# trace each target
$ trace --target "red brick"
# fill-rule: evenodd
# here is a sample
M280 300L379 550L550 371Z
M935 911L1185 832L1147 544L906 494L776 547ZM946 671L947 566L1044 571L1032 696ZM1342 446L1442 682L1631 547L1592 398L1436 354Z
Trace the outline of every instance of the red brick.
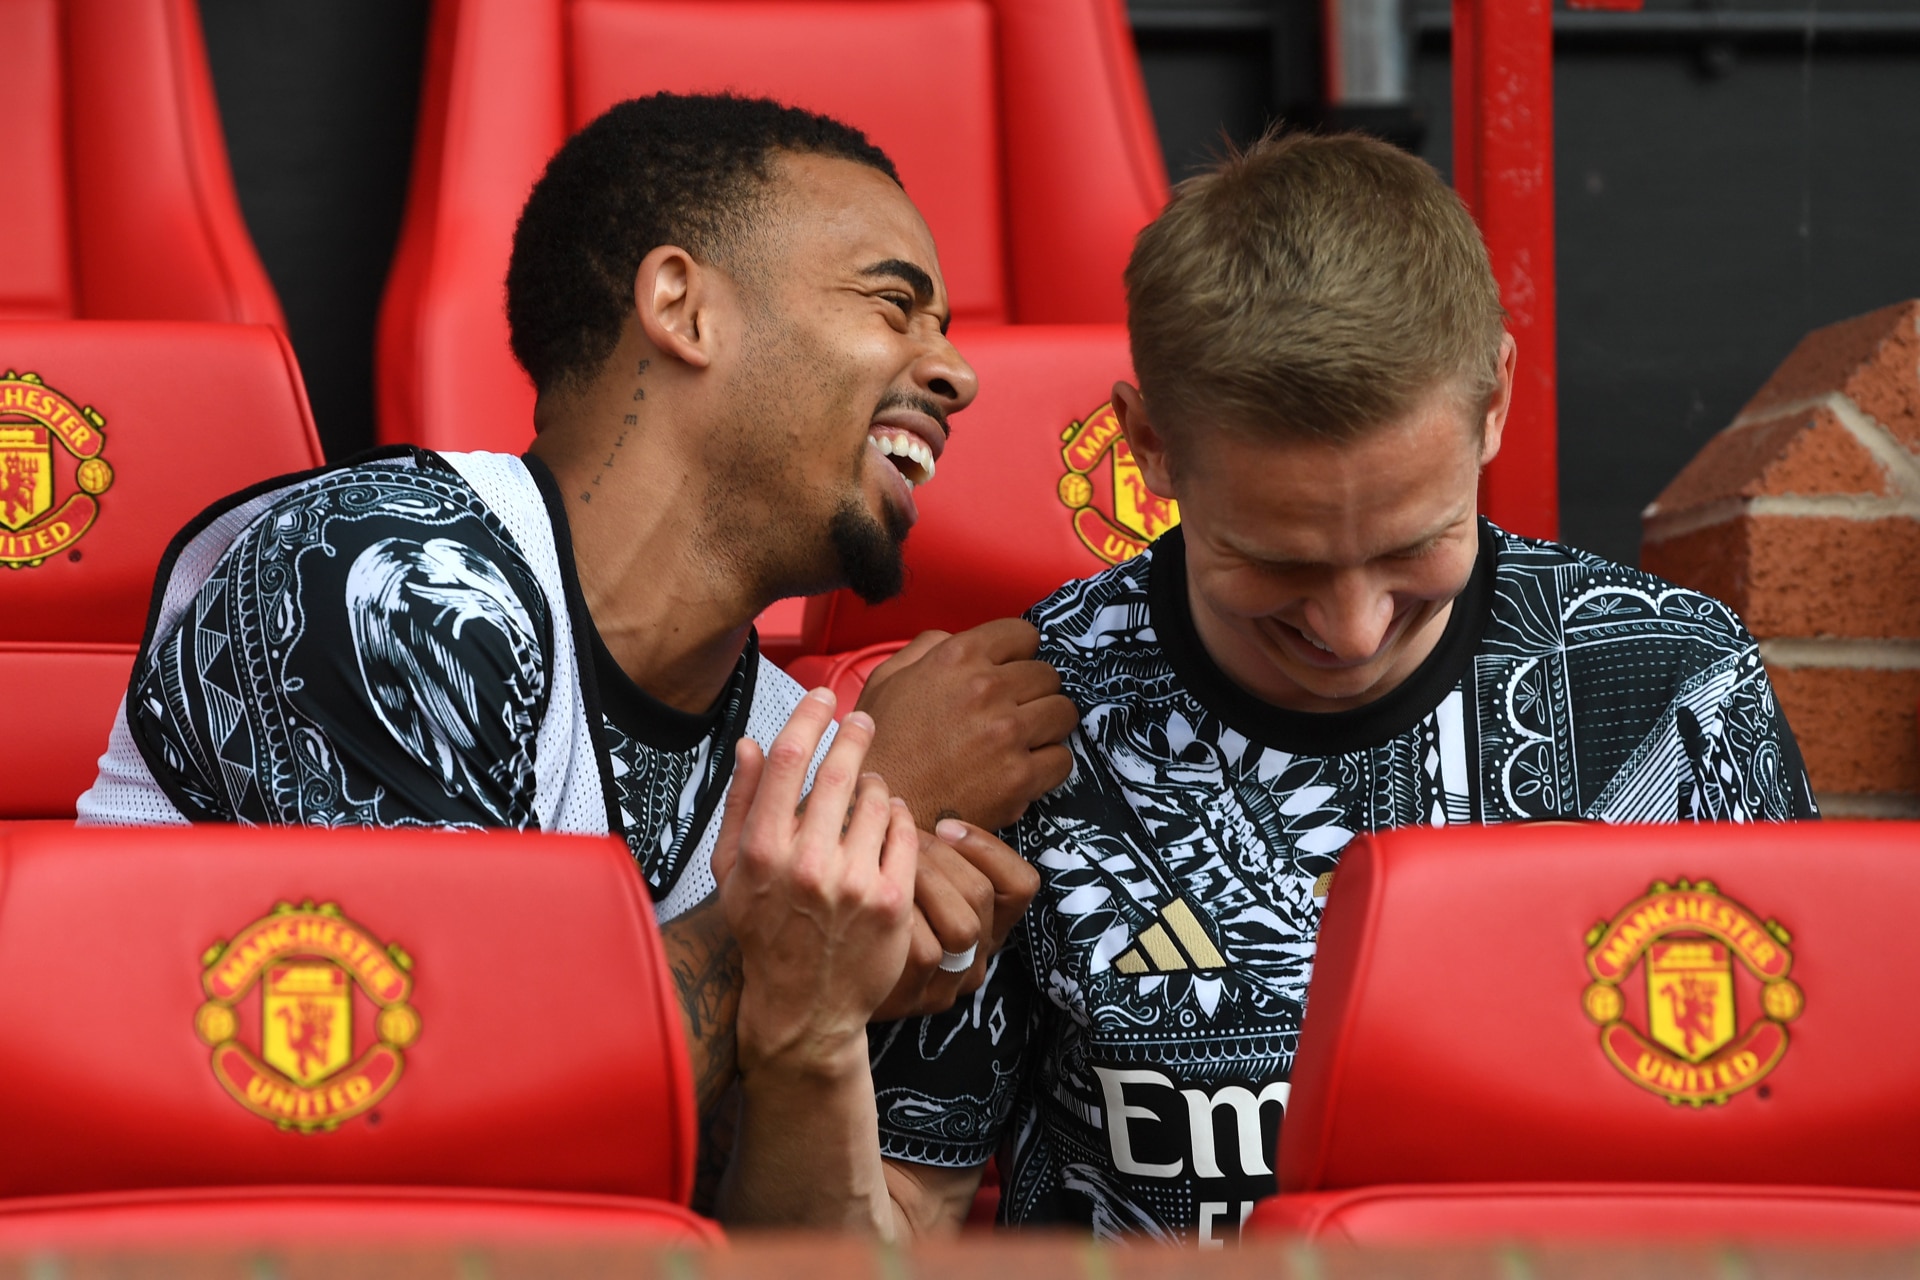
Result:
M1749 611L1748 582L1749 518L1741 517L1661 541L1645 540L1640 559L1642 567L1673 583L1705 593L1729 605L1745 619Z
M1756 636L1763 638L1832 636L1875 639L1920 639L1920 520L1899 517L1868 521L1823 517L1743 516L1738 519L1644 546L1642 560L1646 568L1676 583L1709 593L1733 607Z
M1837 391L1850 396L1859 407L1885 426L1910 449L1920 452L1920 327L1920 300L1910 300L1810 332L1743 410L1743 415Z
M1920 704L1920 670L1885 670L1799 667L1768 671L1803 753L1816 792L1853 794L1920 793L1920 728L1916 722L1916 706Z
M1766 495L1856 495L1889 496L1895 493L1884 467L1828 409L1823 408L1741 426L1715 435L1656 499L1663 516L1717 502Z

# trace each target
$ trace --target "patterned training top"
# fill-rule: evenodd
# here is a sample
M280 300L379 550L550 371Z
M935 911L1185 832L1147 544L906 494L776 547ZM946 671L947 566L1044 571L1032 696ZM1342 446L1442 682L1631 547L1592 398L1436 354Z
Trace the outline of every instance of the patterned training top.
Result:
M560 494L539 459L404 449L272 483L212 508L181 535L162 567L162 601L139 657L100 778L79 805L83 822L215 821L305 825L506 827L623 835L664 920L704 900L713 886L709 863L736 742L744 733L770 743L802 692L748 643L719 699L706 714L686 714L649 696L611 658L581 598Z
M1070 780L1027 812L1007 837L1042 872L1043 889L976 996L946 1015L873 1028L871 1044L884 1150L891 1159L947 1167L977 1167L1002 1147L1003 1222L1084 1224L1100 1237L1233 1238L1256 1198L1273 1193L1277 1140L1329 876L1354 834L1403 826L1573 818L1618 822L1777 820L1815 815L1805 772L1751 637L1724 604L1575 550L1511 535L1483 522L1476 567L1431 656L1388 696L1354 711L1315 715L1272 708L1237 689L1201 648L1189 612L1183 542L1176 528L1138 558L1061 590L1032 610L1048 660L1083 713Z

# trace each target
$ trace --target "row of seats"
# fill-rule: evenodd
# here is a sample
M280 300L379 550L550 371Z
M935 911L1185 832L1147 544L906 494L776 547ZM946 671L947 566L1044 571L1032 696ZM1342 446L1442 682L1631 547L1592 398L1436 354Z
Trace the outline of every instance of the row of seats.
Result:
M85 321L0 323L0 505L0 631L0 685L23 743L15 764L0 772L0 819L71 817L78 794L90 783L142 633L159 561L173 535L209 503L268 478L320 466L322 457L296 363L281 333L271 326ZM1061 582L1102 568L1144 540L1131 463L1104 407L1104 388L1128 372L1124 331L1115 325L984 328L967 343L986 390L961 419L937 481L921 493L922 521L906 548L911 587L895 601L869 608L844 592L809 602L804 622L811 656L788 661L797 677L855 694L867 673L904 639L929 626L953 630L1017 613ZM16 493L4 487L9 476L25 477Z
M1168 512L1144 516L1123 445L1099 428L1063 463L1063 437L1098 415L1114 380L1129 376L1119 278L1132 237L1166 198L1163 170L1119 0L441 0L435 4L412 194L382 313L377 356L380 440L519 452L530 439L532 391L509 354L500 292L515 216L545 160L572 130L621 97L663 89L763 92L856 121L892 152L941 244L962 343L987 390L962 420L909 552L910 587L901 599L871 610L849 593L782 603L761 620L764 647L798 674L854 693L884 654L927 626L954 630L1018 612L1067 578L1097 570L1157 532ZM277 330L282 316L244 226L228 170L194 0L3 0L11 46L32 51L0 91L0 137L50 179L0 210L0 369L29 380L0 393L0 560L16 571L0 575L0 687L33 730L30 761L0 776L0 819L65 817L91 776L142 628L153 572L171 535L208 503L261 480L322 463L297 369ZM35 412L40 385L62 412L94 411L94 456Z
M525 834L227 829L112 831L0 824L0 1223L0 1249L254 1240L712 1241L715 1228L689 1212L696 1127L679 1017L649 905L619 841ZM1912 1240L1920 1235L1920 1027L1901 1015L1900 976L1920 970L1915 824L1831 824L1821 828L1532 826L1395 832L1356 842L1335 877L1279 1152L1280 1195L1256 1209L1248 1229L1370 1244L1464 1240Z
M105 833L18 821L0 831L0 1245L194 1238L712 1238L689 1213L692 1103L652 919L619 843L518 835L224 831ZM1280 1157L1281 1190L1251 1225L1323 1238L1920 1235L1911 1160L1920 1083L1895 984L1913 965L1911 824L1793 830L1527 828L1394 834L1355 845L1336 879ZM1178 515L1145 493L1104 408L1108 385L1129 373L1116 284L1127 240L1165 195L1117 3L1106 0L539 0L445 0L437 6L415 189L381 328L382 433L450 448L523 446L530 396L507 358L497 293L512 215L540 162L566 131L623 93L736 85L847 114L894 151L947 252L961 342L985 387L924 499L904 597L872 609L843 594L811 601L774 635L798 676L851 691L909 634L1014 613L1061 581L1128 555ZM0 675L15 746L0 779L0 819L62 818L93 773L168 538L213 498L322 461L298 372L232 194L191 0L3 0L19 73L0 85L0 132L47 180L0 212ZM1738 909L1726 941L1633 913L1706 901L1703 880ZM936 116L904 109L926 64L900 49L933 50L948 89ZM866 69L790 58L800 22ZM492 434L434 436L465 420Z
M1168 186L1122 0L440 0L434 8L410 200L380 319L377 373L379 439L438 448L520 451L529 439L534 393L510 355L500 295L514 226L529 187L564 138L619 100L657 91L756 93L857 124L891 155L938 243L961 348L977 365L1000 352L1027 376L1010 380L983 364L981 385L1010 411L1037 386L1065 404L1026 405L1028 427L1041 441L1100 404L1127 366L1120 334L1067 340L1080 352L1105 343L1100 355L1049 367L1062 342L1038 326L1120 325L1125 314L1121 275L1135 235L1166 202ZM868 642L840 639L849 628L872 640L905 641L923 616L963 626L1021 609L1066 577L1044 553L1003 562L977 555L967 579L986 594L935 600L917 573L910 604L861 623L851 594L777 606L760 620L761 643L777 662L812 654L823 667ZM965 415L952 459L985 454L981 408ZM1009 468L1003 483L1033 489L1033 474ZM1045 501L1054 477L1040 477L1038 492L1009 497ZM976 508L974 528L1009 503ZM951 492L947 459L934 492Z

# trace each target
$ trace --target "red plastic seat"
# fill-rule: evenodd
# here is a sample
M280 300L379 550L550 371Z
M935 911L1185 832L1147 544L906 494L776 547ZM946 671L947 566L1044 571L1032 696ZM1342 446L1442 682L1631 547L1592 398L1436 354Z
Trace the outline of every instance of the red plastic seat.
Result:
M1475 1239L1920 1239L1920 1167L1908 1155L1920 1141L1920 1023L1903 1015L1899 983L1920 969L1920 825L1862 824L1619 828L1550 826L1398 831L1356 843L1343 856L1323 926L1279 1159L1280 1195L1258 1206L1248 1227L1369 1243Z
M0 572L0 681L18 746L0 777L0 818L71 818L76 798L92 781L144 627L158 563L174 534L211 502L275 475L316 467L323 461L298 369L281 331L265 325L76 321L45 323L0 320L0 560L12 567Z
M808 601L800 656L787 666L805 684L832 684L848 710L874 666L923 629L960 630L997 618L1016 616L1069 579L1095 573L1137 552L1175 517L1174 508L1145 493L1108 407L1113 382L1132 377L1125 330L1119 325L993 327L963 330L955 325L956 338L979 373L981 390L975 403L953 419L951 440L933 481L916 495L921 517L906 543L907 586L899 598L870 607L845 590Z
M383 305L377 356L378 438L442 449L522 450L530 440L534 391L510 355L502 295L513 227L531 184L568 135L617 101L658 91L735 91L767 95L848 120L889 151L936 237L955 315L977 336L986 325L1123 322L1122 270L1135 235L1168 197L1163 167L1121 0L439 0L435 7L412 186L400 246ZM777 661L797 652L803 609L784 601L761 619L761 643Z
M412 188L399 250L383 306L378 357L379 439L437 448L521 450L531 437L532 388L509 352L501 296L514 224L533 181L567 136L618 100L658 91L737 91L767 95L847 119L889 151L936 235L956 315L964 321L999 323L1119 322L1125 318L1121 274L1134 234L1160 209L1168 189L1120 0L441 0L435 7Z
M0 1061L7 1065L0 1115L0 1247L299 1239L712 1240L714 1228L688 1211L696 1136L689 1070L651 906L619 841L521 834L213 828L105 831L27 824L0 831Z
M246 229L234 190L194 0L5 0L1 5L8 69L0 79L0 149L20 181L0 205L0 319L117 319L284 324L281 310Z

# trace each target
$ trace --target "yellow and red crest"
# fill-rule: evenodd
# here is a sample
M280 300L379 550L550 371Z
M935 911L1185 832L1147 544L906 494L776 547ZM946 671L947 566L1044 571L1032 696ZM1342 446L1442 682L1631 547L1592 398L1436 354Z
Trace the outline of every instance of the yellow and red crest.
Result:
M98 497L113 481L113 470L103 456L105 419L90 406L81 406L45 385L37 374L8 371L0 375L0 563L10 568L31 568L72 547L91 526L99 513Z
M412 958L397 946L381 943L366 930L343 917L336 905L307 902L297 907L285 903L202 955L202 985L208 998L195 1015L196 1032L212 1047L211 1066L218 1081L242 1106L284 1128L306 1133L327 1130L372 1108L395 1086L404 1066L403 1050L417 1038L421 1021L410 1004ZM369 1022L358 1014L371 1011L370 1024L357 1036L355 1026ZM257 986L261 993L258 1003L246 999Z
M1148 544L1179 522L1178 503L1149 492L1109 402L1094 410L1084 421L1071 423L1062 434L1062 459L1066 469L1056 487L1060 500L1071 510L1073 527L1084 545L1105 563L1117 564L1142 552Z
M1673 883L1655 882L1647 893L1587 932L1586 968L1593 980L1582 996L1586 1013L1601 1026L1601 1047L1610 1061L1631 1081L1678 1104L1725 1104L1732 1095L1756 1085L1780 1062L1790 1044L1785 1024L1800 1016L1804 995L1788 975L1793 962L1788 931L1726 897L1709 880ZM1636 969L1644 969L1643 1026L1629 1018L1629 1004L1639 1006L1640 985L1627 986ZM1742 1005L1756 1005L1758 1016L1742 1023Z

